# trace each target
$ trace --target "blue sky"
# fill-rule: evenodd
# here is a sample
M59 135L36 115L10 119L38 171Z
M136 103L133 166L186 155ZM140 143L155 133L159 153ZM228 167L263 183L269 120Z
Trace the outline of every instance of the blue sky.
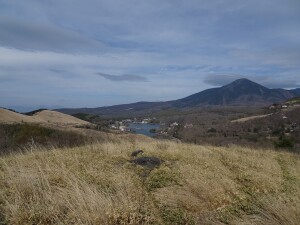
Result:
M39 107L93 107L143 101L160 101L176 99L213 87L223 85L239 78L247 78L271 88L295 88L300 86L300 0L253 0L249 1L233 0L153 0L149 1L133 0L115 0L111 1L91 0L82 1L78 0L0 0L0 107L12 107L20 110Z

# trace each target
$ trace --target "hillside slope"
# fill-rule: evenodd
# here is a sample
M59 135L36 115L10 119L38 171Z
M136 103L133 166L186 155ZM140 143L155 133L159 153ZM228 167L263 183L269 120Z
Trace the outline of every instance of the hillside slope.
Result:
M187 97L176 101L174 101L175 105L182 107L191 107L207 105L266 105L285 100L290 98L295 97L296 94L291 91L282 89L270 89L251 81L247 79L239 79L229 84L219 88L215 88L206 90Z
M116 140L112 142L62 150L58 149L50 151L33 151L29 153L2 157L0 161L0 221L5 224L137 224L221 224L296 225L300 220L300 157L296 154L266 150L262 151L237 147L224 148L192 145L153 141L145 142ZM163 162L160 166L153 169L130 163L131 152L136 149L144 150L144 156L158 157Z
M239 79L227 85L217 88L208 89L181 99L163 102L142 102L104 107L91 108L57 109L58 111L69 114L83 113L107 116L119 116L121 117L136 116L159 112L159 111L169 109L187 109L196 107L211 106L264 106L284 101L290 98L300 96L299 89L290 90L280 89L270 89L247 79Z
M0 123L19 123L23 122L30 123L36 123L43 122L37 118L32 117L28 116L18 113L11 111L6 109L0 108Z
M58 124L79 125L85 125L89 123L72 116L55 111L45 110L38 112L35 114L31 116L29 116L14 112L11 111L6 109L0 108L0 123L39 123L54 124Z
M292 90L293 93L299 97L300 97L300 88L299 88Z

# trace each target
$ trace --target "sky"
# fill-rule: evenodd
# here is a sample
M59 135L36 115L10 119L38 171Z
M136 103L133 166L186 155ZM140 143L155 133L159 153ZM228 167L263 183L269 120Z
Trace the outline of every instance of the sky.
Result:
M0 0L0 106L24 111L42 107L49 108L72 107L95 107L143 101L164 101L182 98L205 89L224 85L236 79L247 78L270 88L282 88L291 89L300 87L300 0L253 0L249 1L233 0L153 0L149 1L133 0L54 0Z

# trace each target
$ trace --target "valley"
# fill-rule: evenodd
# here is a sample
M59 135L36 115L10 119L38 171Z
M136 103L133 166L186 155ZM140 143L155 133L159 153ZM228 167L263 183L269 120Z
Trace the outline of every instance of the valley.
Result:
M192 0L188 1L160 0L143 1L139 0L57 0L0 0L0 225L300 225L300 0L253 0L249 1L227 0Z
M69 115L59 112L42 109L23 114L8 109L0 109L0 220L2 224L105 224L109 225L122 224L165 224L169 225L194 224L220 225L253 224L295 225L300 218L299 210L300 206L300 160L299 156L300 148L300 98L292 98L269 105L213 105L198 107L169 108L145 113L126 115L117 113L109 116L79 112Z

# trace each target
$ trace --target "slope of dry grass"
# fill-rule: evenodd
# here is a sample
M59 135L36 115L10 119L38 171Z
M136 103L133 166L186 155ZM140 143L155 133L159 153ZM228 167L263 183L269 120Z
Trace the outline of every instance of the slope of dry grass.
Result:
M299 155L275 151L247 149L239 147L222 148L154 141L145 142L120 140L118 141L67 149L54 149L50 151L37 150L23 154L7 156L0 158L0 221L4 224L248 224L297 224L300 219L300 164ZM144 150L144 155L160 157L165 162L158 168L149 170L142 167L133 165L129 161L131 152L138 148Z
M58 112L49 110L45 110L38 112L35 114L31 116L26 115L14 112L11 111L6 109L0 108L0 123L32 123L47 124L51 124L56 125L54 124L63 125L73 125L71 126L80 125L86 125L91 124L87 122L72 116Z

